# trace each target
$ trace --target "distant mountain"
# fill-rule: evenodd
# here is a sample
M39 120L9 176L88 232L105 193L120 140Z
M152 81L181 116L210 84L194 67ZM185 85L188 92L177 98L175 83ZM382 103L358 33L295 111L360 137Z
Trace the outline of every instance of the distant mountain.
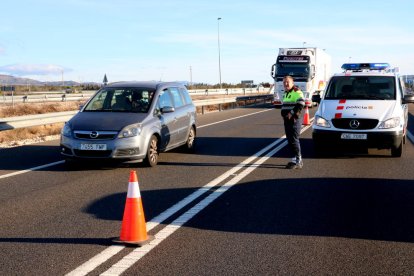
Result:
M45 82L34 80L33 79L16 77L8 75L4 75L0 74L0 86L5 86L5 85L9 86L22 85L43 86L47 85L48 86L60 86L62 85L62 81L57 81ZM76 86L80 85L80 83L73 81L71 81L67 80L69 81L64 81L64 86ZM86 82L82 84L95 84L97 83L89 82Z
M1 75L0 73L0 84L3 85L44 85L42 82L35 80L27 78L21 78L8 75Z

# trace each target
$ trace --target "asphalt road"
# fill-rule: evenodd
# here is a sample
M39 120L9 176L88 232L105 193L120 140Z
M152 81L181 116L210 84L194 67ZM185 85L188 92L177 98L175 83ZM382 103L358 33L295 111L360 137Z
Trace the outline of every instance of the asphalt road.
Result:
M100 274L149 275L355 275L408 275L414 272L414 173L412 165L414 150L412 141L407 141L402 158L391 158L387 150L370 150L368 154L363 152L341 153L320 157L314 155L310 129L305 129L301 138L305 167L301 170L285 170L284 166L290 158L283 139L283 126L279 110L266 108L246 108L200 115L196 154L188 154L178 150L162 154L158 167L147 168L140 164L86 164L82 167L68 169L60 160L58 141L0 150L0 275L63 275L68 273L96 275ZM128 183L130 169L137 170L149 235L155 236L155 241L140 249L113 244L112 239L119 236ZM410 106L409 132L414 133L414 106Z

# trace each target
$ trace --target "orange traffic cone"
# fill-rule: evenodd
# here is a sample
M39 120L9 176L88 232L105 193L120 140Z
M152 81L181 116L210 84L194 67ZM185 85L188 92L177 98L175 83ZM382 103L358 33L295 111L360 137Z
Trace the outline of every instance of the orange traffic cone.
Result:
M124 211L123 218L120 235L119 239L113 241L123 243L134 245L141 246L149 242L152 238L151 236L147 235L146 224L141 198L138 182L136 171L131 170L130 174L127 197Z
M303 123L301 124L306 125L310 125L310 121L309 112L308 106L305 106L305 112L303 120Z

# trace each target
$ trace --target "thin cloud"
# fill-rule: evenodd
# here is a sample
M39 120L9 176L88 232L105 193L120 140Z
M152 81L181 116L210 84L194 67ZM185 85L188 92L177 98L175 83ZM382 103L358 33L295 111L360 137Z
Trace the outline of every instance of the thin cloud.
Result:
M14 64L10 65L0 66L0 72L12 75L23 76L35 76L54 75L61 74L63 70L65 72L69 72L73 70L66 68L65 68L61 66L50 64Z

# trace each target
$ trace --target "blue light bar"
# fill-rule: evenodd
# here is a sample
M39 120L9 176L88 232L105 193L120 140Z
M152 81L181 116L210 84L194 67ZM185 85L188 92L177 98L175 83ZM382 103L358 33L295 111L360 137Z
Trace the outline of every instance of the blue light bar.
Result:
M384 70L390 67L391 66L387 63L344 63L341 68L344 70L348 70L357 71L365 69L368 70Z

